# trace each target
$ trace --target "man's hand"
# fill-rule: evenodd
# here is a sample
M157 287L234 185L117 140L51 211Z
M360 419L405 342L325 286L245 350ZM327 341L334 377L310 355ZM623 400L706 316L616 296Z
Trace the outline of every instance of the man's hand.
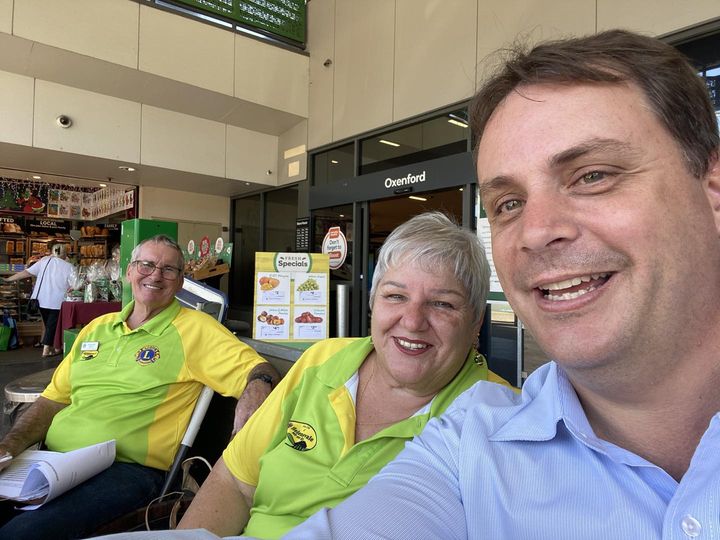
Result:
M3 449L0 446L0 472L4 469L8 466L9 466L12 461L13 457L7 450Z
M254 412L268 396L272 390L272 386L260 379L255 379L248 383L243 393L238 400L235 410L234 421L232 435L233 436L244 426Z

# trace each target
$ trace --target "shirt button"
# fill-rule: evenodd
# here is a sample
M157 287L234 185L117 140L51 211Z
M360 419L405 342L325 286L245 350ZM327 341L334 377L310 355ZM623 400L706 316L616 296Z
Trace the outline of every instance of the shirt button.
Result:
M698 537L701 533L702 527L699 521L689 514L684 516L681 522L681 527L683 531L688 537L693 538Z

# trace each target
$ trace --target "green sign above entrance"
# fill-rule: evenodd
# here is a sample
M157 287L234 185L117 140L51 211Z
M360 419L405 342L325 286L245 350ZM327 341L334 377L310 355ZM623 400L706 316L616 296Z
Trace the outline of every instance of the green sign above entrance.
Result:
M242 24L261 29L272 34L305 44L306 10L305 0L175 0L194 7L199 10L222 16Z

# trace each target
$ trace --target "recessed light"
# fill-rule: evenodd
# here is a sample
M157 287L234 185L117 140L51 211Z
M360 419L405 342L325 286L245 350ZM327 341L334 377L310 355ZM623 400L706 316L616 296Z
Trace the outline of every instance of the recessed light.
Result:
M447 120L448 122L456 126L463 128L468 128L468 124L464 122L463 122L452 118Z
M33 175L32 178L36 180L38 180L42 179L42 177L38 175Z
M103 188L107 187L107 184L103 183L100 183L99 186Z
M409 196L408 198L413 200L422 201L424 202L427 201L427 198L416 196Z
M463 189L462 187L458 189L460 190L458 191L461 191L462 193Z
M247 186L249 186L252 184L249 182L245 182L246 187Z
M384 139L380 139L379 142L393 147L399 147L400 145L400 144L390 141Z
M346 216L343 214L339 214L340 219L341 218L343 218Z
M128 166L119 166L118 168L122 170L130 172L134 172L136 169L132 167Z
M335 159L331 160L331 163L333 164L337 164L340 162L337 160L333 160Z

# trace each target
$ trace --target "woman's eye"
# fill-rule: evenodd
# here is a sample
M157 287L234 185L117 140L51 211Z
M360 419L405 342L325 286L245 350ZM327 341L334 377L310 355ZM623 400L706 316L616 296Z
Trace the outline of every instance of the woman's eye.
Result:
M389 300L393 300L398 301L396 300L401 300L405 297L403 295L399 294L387 294L386 293L385 298Z

